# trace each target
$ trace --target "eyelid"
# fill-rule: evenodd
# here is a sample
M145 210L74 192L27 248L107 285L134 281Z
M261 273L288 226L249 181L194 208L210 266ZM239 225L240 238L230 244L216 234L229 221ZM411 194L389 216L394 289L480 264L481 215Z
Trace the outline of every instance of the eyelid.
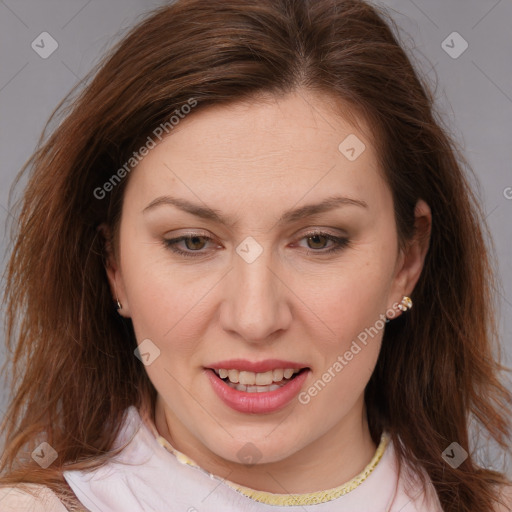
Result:
M300 238L321 234L322 235L335 237L342 238L348 238L348 234L345 232L339 232L343 230L338 229L338 232L333 232L333 228L328 228L314 227L312 228L308 228L308 230L300 235Z
M336 237L341 238L348 238L348 234L344 231L338 228L338 232L333 228L311 227L304 232L294 236L297 238L301 239L308 236L321 235ZM179 234L171 239L170 237L169 240L173 240L177 238L186 237L201 237L206 238L210 240L216 240L216 237L211 236L208 232L199 230L200 231L185 230L185 232Z
M312 255L321 256L335 253L350 245L350 241L347 235L336 235L331 233L328 229L318 228L309 228L308 231L298 236L298 241L315 236L321 236L327 238L327 240L333 242L333 246L327 249L321 249L317 250L304 248L306 255ZM175 247L178 243L193 238L203 238L210 242L216 239L202 232L187 232L176 237L163 240L164 246L180 256L189 257L198 257L207 256L204 250L192 251L182 250Z

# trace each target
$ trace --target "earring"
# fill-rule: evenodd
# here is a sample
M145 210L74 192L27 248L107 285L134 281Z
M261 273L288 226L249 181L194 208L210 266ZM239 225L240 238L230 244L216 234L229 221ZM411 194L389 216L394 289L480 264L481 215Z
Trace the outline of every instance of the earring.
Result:
M119 300L118 298L117 291L117 286L116 281L114 281L114 285L116 298L116 309L118 310L122 309L122 305Z
M413 303L410 297L406 296L404 296L400 304L398 304L398 308L402 311L407 311L407 310L412 308Z

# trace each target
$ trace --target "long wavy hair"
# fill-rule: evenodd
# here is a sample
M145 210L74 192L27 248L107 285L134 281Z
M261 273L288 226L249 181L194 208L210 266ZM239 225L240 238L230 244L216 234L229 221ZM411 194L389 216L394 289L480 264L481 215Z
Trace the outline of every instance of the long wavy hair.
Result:
M48 124L36 150L19 175L31 171L13 226L14 243L6 274L6 337L10 354L12 399L2 426L6 444L0 466L2 485L43 484L53 489L70 508L78 503L61 472L100 466L113 455L112 447L128 405L155 404L156 392L141 362L132 354L137 345L130 319L122 319L115 310L105 271L105 242L97 228L105 222L116 236L127 175L107 194L97 192L153 133L192 100L198 102L190 116L209 106L254 99L260 94L282 95L303 88L337 99L345 115L365 119L372 128L380 165L393 194L397 232L402 245L414 234L414 206L420 197L430 205L433 219L430 245L421 277L412 294L414 309L386 325L380 356L365 393L370 432L376 444L384 430L391 434L401 467L408 467L423 480L429 475L445 512L489 512L498 501L500 484L510 484L503 472L480 467L471 446L470 421L474 420L484 434L504 450L510 450L512 393L502 384L495 299L498 283L492 272L495 264L488 231L476 196L465 173L470 168L435 107L430 85L420 76L404 50L396 24L385 10L358 0L178 0L151 13L112 49L90 76L59 105L48 123L61 119L48 136ZM39 467L29 455L43 439L56 450L58 457L46 470ZM442 459L442 451L455 440L470 454L460 466L454 469Z

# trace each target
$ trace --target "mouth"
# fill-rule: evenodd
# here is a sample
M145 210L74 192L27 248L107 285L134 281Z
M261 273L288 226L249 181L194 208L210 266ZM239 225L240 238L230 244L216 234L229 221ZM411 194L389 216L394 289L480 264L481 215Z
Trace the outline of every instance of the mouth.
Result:
M213 365L204 369L214 391L221 400L233 410L244 413L259 414L274 412L285 407L298 395L311 369L306 366L290 363L281 362L269 361L262 363L250 363L246 361L232 361Z
M308 368L297 369L295 368L281 368L258 373L249 371L242 371L235 369L225 369L221 368L217 369L212 369L218 377L231 388L241 392L254 393L262 393L275 391L286 385L301 373L308 370Z

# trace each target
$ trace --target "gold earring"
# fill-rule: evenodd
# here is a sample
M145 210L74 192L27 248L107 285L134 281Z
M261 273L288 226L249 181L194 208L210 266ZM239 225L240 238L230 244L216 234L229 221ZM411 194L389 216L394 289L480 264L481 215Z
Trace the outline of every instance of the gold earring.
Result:
M406 296L405 295L402 299L400 304L398 304L398 308L402 311L407 311L407 310L412 308L413 303L410 297Z
M122 309L122 305L119 300L118 298L117 291L117 286L116 281L114 281L114 285L116 298L116 309L118 310Z

